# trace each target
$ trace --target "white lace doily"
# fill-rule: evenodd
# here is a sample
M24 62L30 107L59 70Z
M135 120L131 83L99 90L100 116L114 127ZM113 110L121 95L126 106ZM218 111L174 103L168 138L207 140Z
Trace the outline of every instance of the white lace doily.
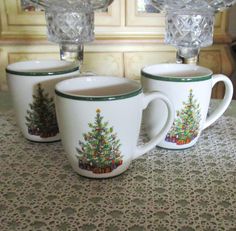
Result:
M71 231L75 230L90 231L94 230L101 231L105 230L140 231L146 230L151 231L171 231L175 230L182 231L224 231L236 231L236 119L229 117L222 117L212 126L204 131L195 147L180 151L174 151L157 148L132 163L129 170L115 178L103 180L92 180L81 177L74 172L68 162L60 142L48 144L33 143L26 140L21 134L14 121L13 113L0 114L0 231L17 230L34 230ZM146 139L144 135L140 139Z

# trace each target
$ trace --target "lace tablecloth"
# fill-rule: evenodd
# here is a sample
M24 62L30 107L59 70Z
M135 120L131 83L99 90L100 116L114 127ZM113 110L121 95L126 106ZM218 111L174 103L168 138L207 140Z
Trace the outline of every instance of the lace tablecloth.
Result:
M156 231L191 231L195 230L210 231L236 231L236 118L223 116L211 127L204 131L195 147L180 151L174 151L157 148L132 163L129 170L115 178L103 180L93 180L81 177L73 171L68 162L60 142L47 144L32 143L23 138L16 125L14 117L12 112L0 114L0 231L17 230L39 230L72 231L76 230L87 231L114 231L118 230L125 231L141 231L145 230ZM146 139L143 134L141 140Z

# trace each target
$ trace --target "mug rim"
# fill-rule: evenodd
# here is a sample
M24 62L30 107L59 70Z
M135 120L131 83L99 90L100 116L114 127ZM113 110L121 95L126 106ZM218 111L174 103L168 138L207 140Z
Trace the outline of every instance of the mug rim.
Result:
M141 75L144 77L156 80L174 82L196 82L208 80L212 78L213 72L209 69L205 67L197 65L191 64L185 64L168 63L164 64L156 64L147 66L142 68L141 71ZM182 69L181 71L183 74L184 70L193 71L201 70L202 72L201 74L193 76L190 76L186 75L186 77L180 76L179 77L177 71L176 74L172 71L176 76L166 74L154 74L147 70L147 69L154 68L156 67L160 68L162 67L163 68L177 67Z
M137 82L136 81L120 77L106 76L84 76L75 78L72 79L64 80L56 84L55 89L55 94L61 97L74 100L87 101L111 101L125 99L133 97L138 95L143 92L143 87ZM92 96L84 95L79 95L71 93L68 92L68 90L64 90L58 89L62 86L60 85L66 84L69 82L75 81L79 80L84 81L91 79L96 79L94 78L102 80L102 78L105 80L120 80L121 83L131 83L137 89L119 94L109 95L111 94L99 96L91 95Z
M79 67L77 64L62 60L46 59L44 60L33 60L17 62L10 64L6 67L6 73L11 74L22 76L29 76L33 77L42 76L47 76L60 75L69 73L80 70L79 69ZM58 65L58 67L48 67L49 71L48 69L47 71L45 67L45 71L41 70L35 70L35 71L29 68L29 65L32 64L39 64L42 63L52 63L65 64L62 66ZM17 70L17 65L19 68L19 65L26 65L29 69L21 70ZM51 68L52 70L49 69Z

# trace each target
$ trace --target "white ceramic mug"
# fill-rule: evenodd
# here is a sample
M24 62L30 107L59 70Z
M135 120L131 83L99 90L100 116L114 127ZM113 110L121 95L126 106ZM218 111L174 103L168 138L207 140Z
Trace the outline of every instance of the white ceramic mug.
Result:
M39 142L50 142L60 140L60 136L57 124L54 102L54 99L53 101L55 84L60 81L69 78L74 77L79 75L78 66L69 62L57 60L35 60L31 61L27 61L10 64L6 69L8 86L11 94L16 115L17 123L25 137L29 140Z
M63 145L69 160L74 170L81 175L92 178L103 178L112 177L122 173L127 169L131 161L152 149L166 134L173 122L174 111L172 105L166 96L161 93L149 93L143 94L141 85L134 81L123 78L113 77L93 76L95 77L83 77L62 81L56 85L56 97L55 97L57 116ZM163 124L162 129L156 136L143 146L137 146L138 139L141 125L142 112L153 99L159 99L166 105L168 113L166 120Z
M231 101L233 93L233 86L229 78L221 74L214 75L210 69L200 66L185 64L159 64L143 68L141 72L142 78L141 79L144 91L159 91L165 93L175 106L176 113L174 122L166 137L157 145L161 147L171 149L183 149L193 146L197 141L202 131L214 122L225 112ZM144 118L145 126L147 129L149 137L154 137L161 129L162 123L166 120L167 114L165 106L161 101L157 100L152 103L144 113ZM218 107L207 117L208 110L211 97L212 89L217 82L223 82L225 86L225 93L224 98Z

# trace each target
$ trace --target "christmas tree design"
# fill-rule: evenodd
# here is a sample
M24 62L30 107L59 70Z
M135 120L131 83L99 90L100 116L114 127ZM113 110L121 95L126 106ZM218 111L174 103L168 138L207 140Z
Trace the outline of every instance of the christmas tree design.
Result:
M194 90L190 89L188 98L187 102L183 102L183 108L179 111L177 111L177 117L174 122L170 130L165 139L168 142L176 143L178 145L182 145L187 144L194 140L197 136L199 132L199 128L201 119L200 106L196 99L194 97L193 91Z
M55 107L52 96L50 98L48 93L44 93L44 89L42 88L41 84L37 84L37 88L36 93L33 97L33 102L29 105L30 109L28 110L27 111L26 121L26 125L28 128L28 133L32 135L39 136L42 138L45 138L52 137L59 133L56 117Z
M79 148L76 148L78 154L77 159L78 157L78 164L80 168L89 171L91 171L96 174L108 173L111 172L122 164L123 162L120 150L121 145L116 133L114 133L113 128L108 126L108 122L103 122L103 116L101 116L101 112L99 108L96 111L95 123L89 123L88 125L91 130L87 133L83 134L84 142L79 141Z

